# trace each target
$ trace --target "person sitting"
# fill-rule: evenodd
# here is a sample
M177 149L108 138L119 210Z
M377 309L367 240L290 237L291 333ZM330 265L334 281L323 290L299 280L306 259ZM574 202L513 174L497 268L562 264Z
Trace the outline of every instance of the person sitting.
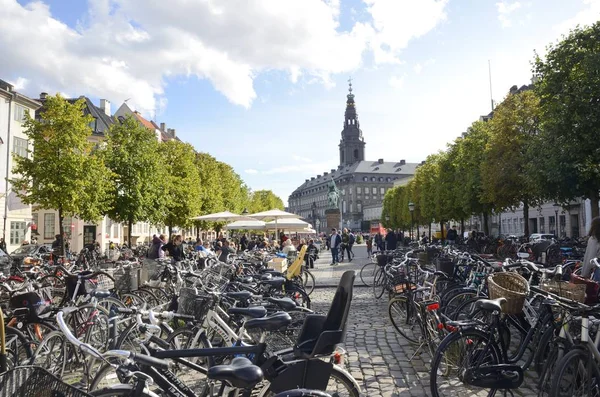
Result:
M201 239L199 238L197 238L194 246L194 250L197 251L204 251L206 250Z
M177 262L177 261L181 261L185 259L185 255L184 250L182 244L183 240L181 235L176 235L172 241L162 247L163 252L164 251Z
M218 261L227 263L229 258L229 255L235 253L235 250L230 247L230 242L227 240L225 240L221 247L220 246L216 253L218 256Z

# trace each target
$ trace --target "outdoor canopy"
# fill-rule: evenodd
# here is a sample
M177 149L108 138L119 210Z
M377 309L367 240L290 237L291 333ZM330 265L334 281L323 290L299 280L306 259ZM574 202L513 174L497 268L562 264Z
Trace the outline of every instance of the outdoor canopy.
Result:
M228 224L225 226L227 229L231 229L254 230L261 230L265 229L265 222L257 220L241 220Z
M271 230L276 228L284 230L295 231L302 231L305 229L310 227L310 224L306 222L296 218L297 219L283 219L276 222L275 221L267 222L265 226L266 228Z
M195 217L191 219L196 220L200 220L214 222L228 222L246 219L249 217L243 215L239 215L228 211L216 213Z
M277 236L279 232L279 220L284 219L299 218L299 216L295 214L284 211L277 209L273 209L271 210L265 211L249 215L249 217L261 220L274 220L274 228L276 232Z

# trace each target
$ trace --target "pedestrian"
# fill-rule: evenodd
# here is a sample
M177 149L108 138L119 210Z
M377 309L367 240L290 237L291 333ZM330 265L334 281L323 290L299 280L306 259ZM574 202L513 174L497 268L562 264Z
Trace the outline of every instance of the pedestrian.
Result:
M421 244L428 244L428 239L425 232L423 232L421 238Z
M5 252L7 248L6 243L4 238L0 238L0 249Z
M164 245L161 249L164 251L177 262L185 259L185 255L184 250L182 244L183 240L181 235L176 235L169 243Z
M375 237L375 243L377 247L378 251L384 251L385 249L383 236L382 235L379 231Z
M371 236L367 236L366 239L367 252L368 258L371 258L372 254L373 254L372 249L373 244L373 240Z
M244 233L241 238L240 241L240 247L242 251L245 251L247 248L248 250L248 239L245 233Z
M385 239L386 246L386 250L391 251L396 249L397 241L396 235L392 229L389 229L387 233Z
M349 239L348 243L347 250L349 261L352 261L355 255L353 252L353 246L355 242L355 236L352 232L351 229L348 234Z
M154 235L152 239L152 243L148 251L147 255L148 259L157 259L164 258L165 252L161 249L165 243L166 237L163 233L160 236Z
M332 256L332 263L329 265L331 266L335 265L339 263L338 253L340 253L338 251L342 243L342 240L340 236L335 228L333 228L332 231L330 239L330 244Z
M330 245L331 239L331 235L329 235L325 234L326 248L329 251L331 247L331 243Z
M310 269L314 268L314 263L318 258L319 249L318 248L315 244L313 239L310 239L308 245L305 257L305 260L306 268Z
M206 250L201 239L199 238L197 238L194 246L194 250L197 251L206 251Z
M583 262L583 266L581 272L581 276L588 278L592 277L596 281L600 280L600 268L595 268L591 261L592 259L600 257L600 217L597 217L592 220L590 229L588 235L589 236Z
M55 256L62 256L64 255L63 251L63 247L62 236L59 234L55 234L55 239L51 246L52 249Z
M450 230L448 230L446 238L447 239L447 243L449 246L453 246L457 243L456 242L458 235L455 224L454 224Z
M341 258L341 262L343 262L345 256L345 252L348 252L348 260L351 261L351 257L349 249L349 235L348 230L349 229L345 228L342 231L341 240L342 238L342 244L340 248Z

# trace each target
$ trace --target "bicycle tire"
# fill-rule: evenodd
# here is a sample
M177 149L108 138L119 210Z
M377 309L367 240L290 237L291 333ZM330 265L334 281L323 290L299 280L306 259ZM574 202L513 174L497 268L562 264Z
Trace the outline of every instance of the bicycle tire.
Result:
M38 366L43 368L59 378L62 378L64 373L67 359L66 338L62 332L63 331L51 331L37 347L33 355L30 360L29 365ZM50 355L53 355L58 353L57 360L51 364L49 360Z
M377 269L377 264L373 262L371 262L362 266L361 270L359 275L362 283L367 287L372 287L373 282L372 279L374 279L374 275ZM366 279L367 281L364 280Z
M310 296L314 290L316 285L316 280L314 276L309 270L305 269L302 272L302 282L305 289L306 293Z
M330 384L332 379L339 382L344 388L347 394L341 394L337 391L324 390L325 392L331 395L358 397L360 396L360 391L355 385L354 379L347 372L335 365L334 364L330 377ZM261 385L258 397L275 397L277 393L270 391L270 384L267 383L266 385ZM329 382L326 389L330 389ZM302 387L300 386L292 385L292 387Z
M416 319L416 313L414 313L414 307L406 296L397 296L391 300L388 305L388 315L393 326L405 339L414 344L419 343L419 338L416 338L412 330L415 327L420 330L419 326ZM397 313L400 316L393 316ZM406 329L407 325L411 330Z
M374 298L379 299L383 296L386 288L386 280L387 278L384 271L380 266L376 271L374 276L373 287Z
M53 274L49 274L40 278L38 281L43 287L50 287L52 292L52 301L55 306L62 306L63 302L65 302L66 296L66 285L63 279Z
M25 365L30 361L33 355L33 351L30 340L20 330L6 325L5 330L5 339L7 355L9 359L12 357L12 363L14 367Z
M448 390L446 390L438 384L438 376L447 377L450 370L451 361L445 354L455 352L452 349L454 343L458 344L457 349L464 345L472 349L478 345L475 341L487 341L489 336L483 331L476 329L471 329L449 334L446 336L440 344L431 362L430 377L430 390L432 397L447 397L461 395L469 396L474 395L479 395L473 390L484 390L484 389L468 385L461 382L460 385L452 384L448 386ZM489 356L483 356L486 360L486 364L499 364L501 355L499 348L495 342L488 345L489 349ZM475 350L475 359L480 362L485 351ZM458 376L464 368L458 367L456 373L452 378L455 383L458 383ZM461 339L465 339L465 343L460 343ZM493 388L488 395L493 395ZM445 365L445 367L440 368L440 365ZM465 389L459 389L459 387L465 387Z
M577 368L585 367L587 369L590 358L590 354L588 350L583 348L577 348L567 353L557 365L557 369L553 377L550 397L567 397L589 395L595 395L591 393L592 390L587 388L586 384L582 385L582 390L589 394L576 394L572 391L561 392L561 381L570 365L572 361L577 364ZM581 374L580 374L571 380L567 379L565 383L568 386L576 386L578 379L581 383ZM595 389L598 393L599 385L599 380L596 378L595 385ZM596 365L594 358L592 356L592 365ZM577 363L583 361L583 366Z
M461 305L465 302L477 297L477 291L471 290L472 289L460 291L454 294L450 297L446 303L446 305L441 308L441 313L442 313L449 318L453 318L454 314Z

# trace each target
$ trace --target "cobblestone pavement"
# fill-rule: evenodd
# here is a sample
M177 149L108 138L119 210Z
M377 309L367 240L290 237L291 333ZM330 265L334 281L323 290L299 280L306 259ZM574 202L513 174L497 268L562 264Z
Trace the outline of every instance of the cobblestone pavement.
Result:
M415 352L416 348L399 335L393 327L388 317L387 306L387 299L375 300L371 288L361 287L362 283L357 275L347 331L345 349L347 350L346 367L361 386L365 396L397 396L401 397L422 396L430 396L429 381L429 364L431 360L430 354L422 350L410 361ZM350 269L359 271L363 264L369 262L366 258L366 247L363 254L360 245L356 251L356 260L335 266L329 266L330 254L326 251L321 254L313 272L317 280L317 287L311 295L312 308L317 311L327 311L335 292L335 286L343 272ZM530 386L515 391L515 396L537 396L535 389ZM471 393L462 394L457 390L456 396L465 397L475 397ZM486 396L486 392L476 394Z

